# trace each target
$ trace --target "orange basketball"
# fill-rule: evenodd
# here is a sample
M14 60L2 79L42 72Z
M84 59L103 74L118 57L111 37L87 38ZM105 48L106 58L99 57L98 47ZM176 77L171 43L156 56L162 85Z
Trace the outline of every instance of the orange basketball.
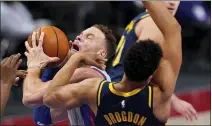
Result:
M49 64L48 67L56 67L65 59L68 54L69 48L69 42L67 38L67 37L64 32L60 30L60 29L53 26L43 26L43 27L36 29L35 32L37 32L36 39L36 43L38 46L39 39L41 32L43 32L45 33L43 41L43 47L44 53L50 57L58 57L61 59L58 62ZM28 42L31 48L32 46L32 33L28 38Z

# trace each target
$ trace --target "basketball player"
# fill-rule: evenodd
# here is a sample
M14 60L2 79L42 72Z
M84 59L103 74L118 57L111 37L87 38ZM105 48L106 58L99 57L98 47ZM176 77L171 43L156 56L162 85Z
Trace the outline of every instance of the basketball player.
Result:
M74 108L84 104L89 104L95 114L96 114L95 125L100 126L109 125L116 126L131 125L129 126L138 125L165 125L165 123L168 119L170 111L171 101L171 97L174 91L177 77L174 75L179 73L179 69L181 65L181 50L177 50L181 44L181 28L176 20L168 11L164 6L157 2L153 2L145 1L144 4L156 24L164 35L164 42L168 48L165 52L161 53L164 47L160 47L157 43L149 39L145 40L139 40L140 42L133 45L125 56L124 61L124 71L125 73L121 81L115 84L113 83L109 83L98 78L87 79L79 83L71 84L67 84L75 71L79 66L80 64L85 62L90 65L98 63L99 60L104 60L93 53L82 53L80 52L73 55L66 64L54 77L49 86L48 90L44 96L44 104L55 109ZM162 83L158 81L157 86L148 85L152 75L156 74L159 63L161 67L167 67L174 70L167 75L167 78L174 78ZM179 62L174 62L177 58ZM163 56L164 60L160 60ZM179 42L178 46L175 45Z
M46 91L49 85L50 81L54 75L58 70L50 70L55 73L51 73L45 71L45 75L43 77L43 83L39 77L41 69L44 68L47 63L57 61L57 58L51 58L44 54L41 46L43 41L44 33L40 37L39 45L38 48L35 44L35 38L36 34L32 34L32 40L33 48L30 48L26 41L26 47L29 53L26 53L28 65L28 74L24 82L23 89L23 102L26 106L31 107L39 107L34 109L34 121L39 125L49 125L49 124L69 118L71 125L84 125L88 126L93 124L92 119L93 114L88 105L83 105L77 109L73 109L68 111L68 117L67 114L67 109L60 110L56 110L50 109L43 105L43 95ZM112 33L107 27L100 25L95 25L83 31L80 35L76 37L76 40L72 44L72 46L69 57L72 55L70 54L78 51L82 52L86 51L99 52L103 57L110 58L111 55L115 54L115 50L116 46L115 42L115 38ZM99 69L95 67L88 66L84 66L79 68L75 71L74 76L71 78L69 83L76 83L88 78L97 78L106 79L110 82L110 78L105 71ZM50 73L52 75L46 75Z
M172 100L172 103L174 104L172 104L175 108L175 110L179 112L179 110L177 109L182 108L180 109L184 108L182 106L182 103L185 107L184 103L185 104L187 103L184 101L179 100L175 97L174 96L173 94L172 98L175 100ZM41 107L43 110L44 111L46 111L46 107L43 106ZM38 116L36 117L40 117L42 116ZM39 111L39 112L43 112L41 111ZM181 115L182 113L182 112L181 110ZM184 111L183 115L185 113ZM36 122L38 122L37 120ZM177 7L177 6L176 5L176 7ZM118 71L117 72L118 74ZM47 71L47 73L48 73L48 72ZM80 74L81 74L81 73L80 72ZM52 79L52 78L51 77L51 79ZM175 98L177 99L174 99ZM176 107L176 106L177 106L178 107ZM188 107L189 107L189 106L188 105ZM190 108L191 108L191 107L190 106ZM37 114L37 111L36 112ZM53 116L53 115L52 114L52 116ZM49 120L50 122L50 119Z
M126 52L136 41L141 40L149 39L153 40L161 45L164 52L168 50L165 48L169 48L165 42L164 34L157 26L151 17L148 12L144 12L135 17L128 25L125 29L125 30L120 40L116 50L116 55L113 60L113 63L108 67L107 71L110 76L112 81L118 82L122 79L124 72L124 65L123 67L124 57L126 53ZM196 111L191 104L187 103L187 102L180 99L173 95L171 99L172 105L175 110L181 114L188 120L192 120L193 118L197 119L197 116ZM165 82L169 79L169 81L174 81L177 77L178 75L174 70L167 67L160 66L157 72L153 77L152 82L156 84ZM175 14L179 5L180 1L165 1L163 2L162 2L172 15L176 15ZM178 46L176 53L172 55L174 56L172 57L178 56L180 51L181 51L181 44L182 43L178 42L176 43L172 43L175 44L177 48ZM171 73L173 72L175 72L174 78L169 78L166 77ZM174 63L181 64L180 60L176 58ZM165 16L167 15L162 14ZM182 57L182 55L179 56Z
M19 79L19 77L23 78L26 74L26 72L21 70L19 71L17 70L20 65L22 61L20 58L21 55L19 54L14 54L16 55L11 55L11 56L6 58L1 61L1 73L0 78L1 84L0 82L1 88L1 115L3 115L4 110L7 103L10 92L10 90L13 84L17 82Z

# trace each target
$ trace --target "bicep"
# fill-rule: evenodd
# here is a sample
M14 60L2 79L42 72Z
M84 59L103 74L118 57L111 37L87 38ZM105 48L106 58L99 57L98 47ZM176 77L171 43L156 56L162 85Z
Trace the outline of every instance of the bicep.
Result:
M50 104L50 107L57 109L62 108L72 108L79 107L81 103L81 99L82 95L81 97L82 92L84 89L84 87L79 87L79 84L75 83L73 84L69 84L65 86L60 87L55 91L53 91L55 92L51 94L53 95L49 97L50 101L52 101ZM47 97L45 100L46 101L47 98L47 104L48 106L48 99ZM55 104L51 104L53 101L54 103Z
M88 104L93 103L90 101L94 101L95 98L96 100L96 94L95 94L98 87L98 86L95 80L99 80L98 78L95 78L91 79L87 79L79 83L69 84L65 86L59 88L50 96L48 96L44 98L45 102L46 105L56 109L59 108L64 108L69 109L79 107L83 104Z

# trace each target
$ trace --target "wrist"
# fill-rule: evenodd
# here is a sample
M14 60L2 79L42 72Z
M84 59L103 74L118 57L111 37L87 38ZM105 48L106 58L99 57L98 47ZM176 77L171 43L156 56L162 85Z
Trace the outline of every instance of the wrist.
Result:
M68 62L72 62L73 64L73 62L77 64L79 66L80 66L80 62L81 63L83 59L83 55L80 54L82 53L74 53L76 54L72 55Z
M173 94L171 97L171 101L172 103L177 100L179 99Z
M40 75L41 69L40 67L32 67L27 69L28 74L31 74L29 73Z

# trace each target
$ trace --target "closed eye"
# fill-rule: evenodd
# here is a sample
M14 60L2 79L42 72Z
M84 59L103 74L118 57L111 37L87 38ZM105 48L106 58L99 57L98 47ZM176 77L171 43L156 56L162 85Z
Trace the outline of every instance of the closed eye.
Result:
M94 37L94 35L92 34L88 34L86 37L86 38L91 39L95 38Z

